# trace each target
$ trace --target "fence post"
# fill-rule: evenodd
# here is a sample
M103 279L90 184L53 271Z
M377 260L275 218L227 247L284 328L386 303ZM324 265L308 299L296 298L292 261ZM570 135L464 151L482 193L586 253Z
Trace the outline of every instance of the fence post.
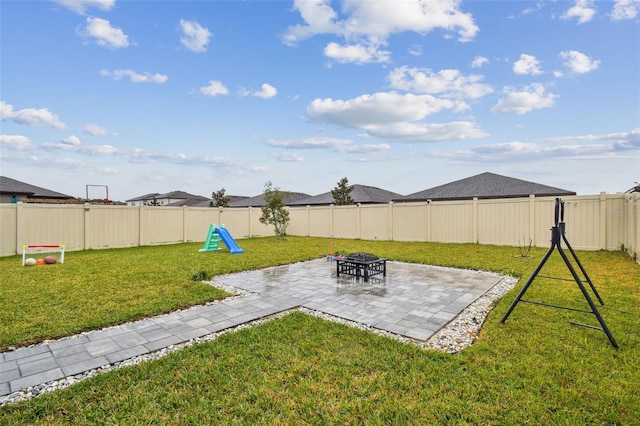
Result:
M87 250L89 245L88 242L88 230L90 226L90 221L89 217L90 211L90 204L86 202L85 202L83 206L83 220L84 218L83 225L83 250Z
M606 207L607 207L606 198L606 192L600 192L599 203L600 210L599 225L599 243L600 249L606 250L606 238L607 234L606 229L607 223L606 216L607 212Z
M532 242L532 246L536 247L535 235L536 237L535 228L535 195L530 193L529 198L529 238Z
M394 234L393 229L393 202L389 200L389 208L388 231L388 235L387 237L389 241L393 241Z
M23 202L19 202L14 205L16 205L16 253L22 253L22 246L25 242L22 242L21 227L22 229L21 222L22 213L23 207Z
M431 228L432 216L431 205L432 201L431 200L427 200L426 211L426 241L429 242L432 240L431 235Z
M475 243L479 243L478 232L478 197L474 197L472 203L472 216L473 214L472 223L472 242Z
M329 215L329 222L330 234L333 238L334 234L334 204L330 204Z
M182 228L183 235L183 239L182 237L183 243L186 243L187 241L187 205L183 206L183 230Z
M357 222L357 239L361 239L361 203L358 203L356 204L357 208L357 216L356 218Z

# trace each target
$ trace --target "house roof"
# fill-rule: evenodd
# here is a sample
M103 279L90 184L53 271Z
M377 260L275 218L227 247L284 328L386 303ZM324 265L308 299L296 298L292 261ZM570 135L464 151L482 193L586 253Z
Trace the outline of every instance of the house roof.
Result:
M151 193L147 194L130 199L126 200L127 202L138 201L142 201L150 199L157 198L157 197L162 194L156 193Z
M479 199L528 197L529 195L542 196L563 196L576 195L575 192L501 175L487 172L477 175L432 188L392 200L398 202L436 200L457 200L477 198Z
M67 199L73 199L74 197L54 191L36 186L23 182L3 176L0 176L0 193L13 194L19 195L31 198Z
M207 199L206 197L191 194L184 191L172 191L167 193L162 194L158 193L151 193L140 196L130 199L126 200L127 202L138 201L143 201L155 199L168 199L185 200L196 199L200 200ZM175 203L171 203L172 205Z
M367 204L380 203L387 203L398 197L401 197L401 194L370 186L354 184L350 195L354 202L355 203ZM325 193L314 196L301 199L290 204L292 205L324 205L335 204L335 201L330 191Z
M265 205L264 194L254 196L238 200L231 201L229 205L231 207L261 207ZM284 205L291 205L298 200L309 197L309 195L307 194L296 192L280 191L283 192L288 192L289 195L283 199Z
M183 199L182 198L178 200L167 205L171 206L175 206L179 207L183 206L194 207L201 207L205 206L208 207L211 199L204 197L198 196L194 196L189 198ZM172 196L167 198L173 198Z
M200 196L191 194L184 191L177 190L179 191L173 191L163 194L156 195L156 199L162 199L166 198L171 199L178 199L203 198L207 198Z

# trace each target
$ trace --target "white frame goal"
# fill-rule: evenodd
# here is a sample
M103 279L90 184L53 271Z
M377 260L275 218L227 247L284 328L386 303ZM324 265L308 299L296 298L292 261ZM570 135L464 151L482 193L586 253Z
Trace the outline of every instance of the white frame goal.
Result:
M59 263L64 263L65 246L56 244L49 244L45 245L23 245L22 256L22 265L25 266L25 262L28 257L35 257L45 255L55 255Z

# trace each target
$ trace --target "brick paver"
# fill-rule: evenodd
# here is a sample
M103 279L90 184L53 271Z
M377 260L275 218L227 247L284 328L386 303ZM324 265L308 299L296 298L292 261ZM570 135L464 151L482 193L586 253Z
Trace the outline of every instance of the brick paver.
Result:
M121 325L11 351L0 353L0 398L14 392L165 348L169 346L302 306L424 342L453 319L471 303L500 281L502 277L496 274L393 262L387 262L387 277L373 276L368 283L344 276L336 277L335 264L325 259L217 277L213 281L248 291L252 294Z

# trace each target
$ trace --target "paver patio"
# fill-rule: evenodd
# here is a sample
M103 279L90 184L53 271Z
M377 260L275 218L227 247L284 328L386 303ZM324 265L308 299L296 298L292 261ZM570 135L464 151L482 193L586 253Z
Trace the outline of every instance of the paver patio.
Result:
M395 262L387 262L387 277L373 276L367 283L352 277L336 276L335 263L321 259L312 261L215 277L212 281L248 291L250 295L221 301L138 321L35 345L0 354L0 397L34 386L57 380L158 350L288 310L304 307L424 342L472 303L504 278L498 274Z

